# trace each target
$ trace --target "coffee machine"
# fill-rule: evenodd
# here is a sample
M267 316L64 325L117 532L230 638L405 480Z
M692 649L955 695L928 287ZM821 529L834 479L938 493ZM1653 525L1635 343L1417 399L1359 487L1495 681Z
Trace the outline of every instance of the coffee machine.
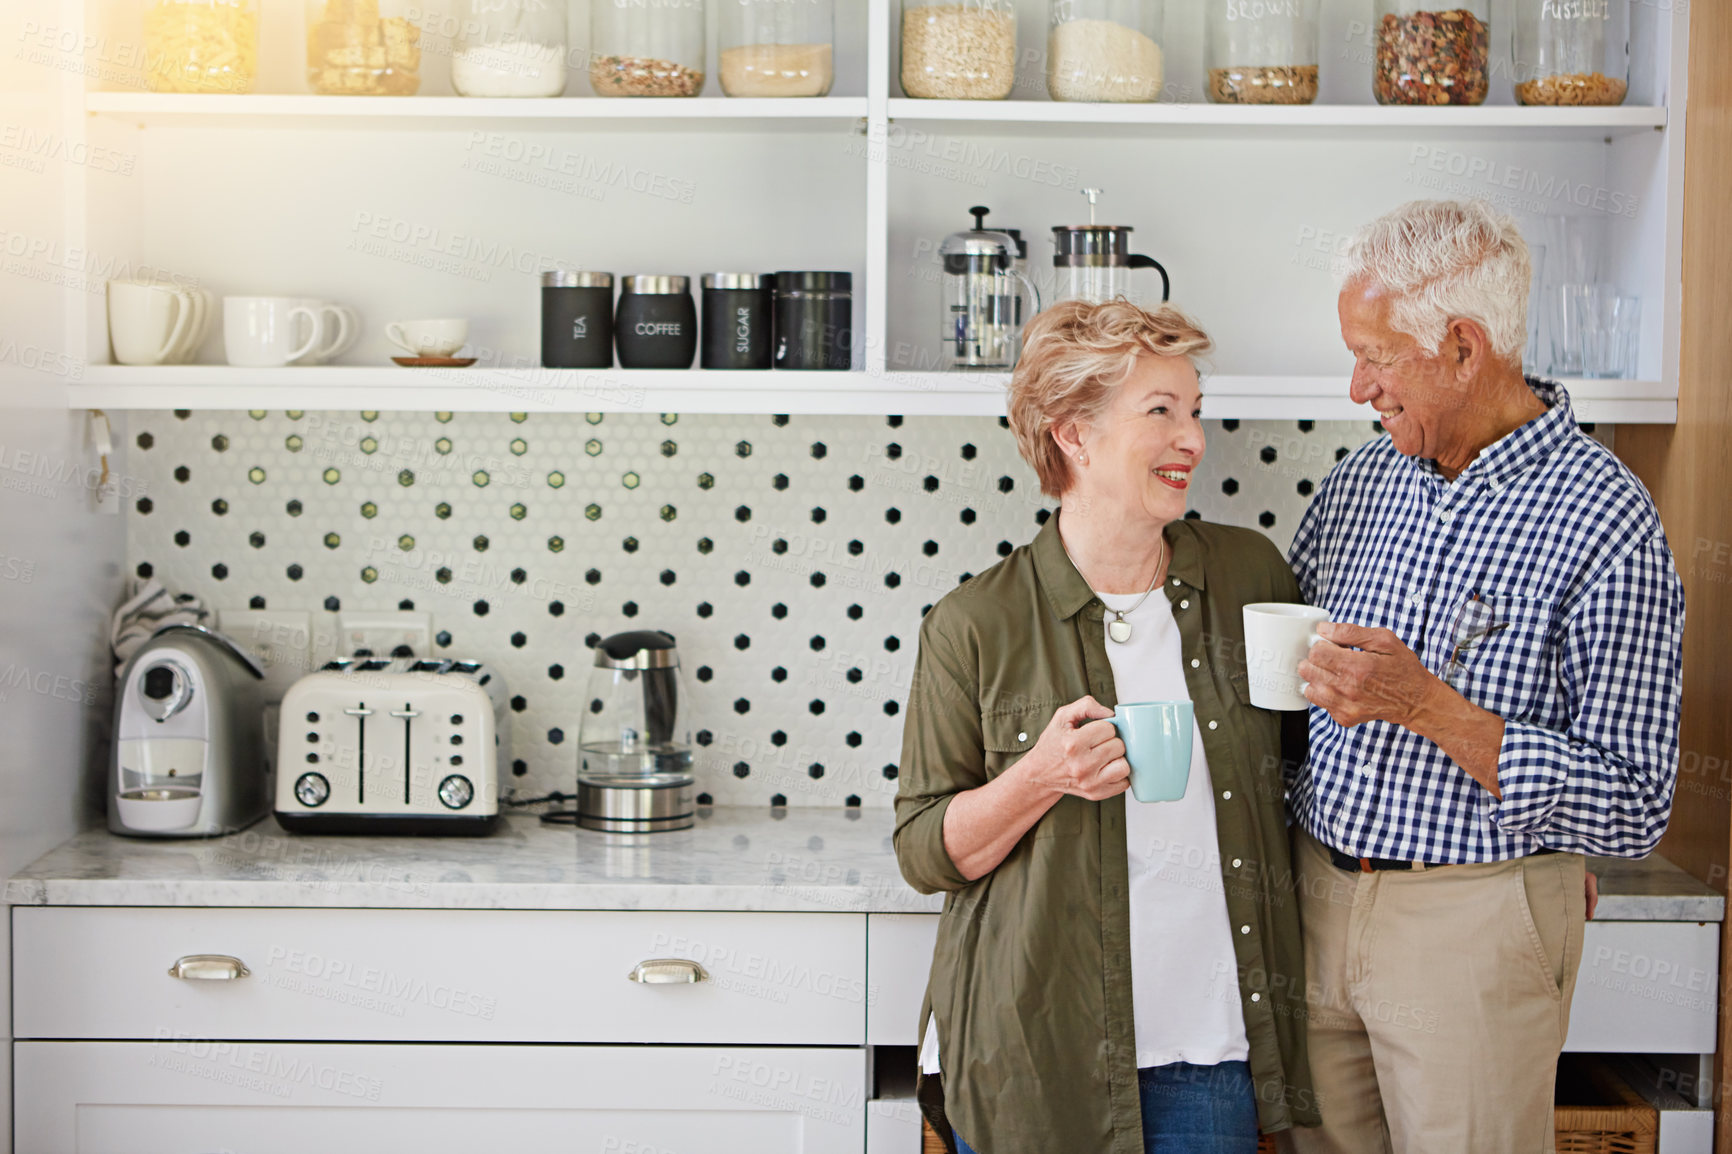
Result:
M258 819L270 808L271 784L263 738L264 674L255 661L226 636L196 624L168 624L154 632L129 659L121 675L115 710L115 732L109 774L108 825L114 833L144 837L209 837L241 830Z

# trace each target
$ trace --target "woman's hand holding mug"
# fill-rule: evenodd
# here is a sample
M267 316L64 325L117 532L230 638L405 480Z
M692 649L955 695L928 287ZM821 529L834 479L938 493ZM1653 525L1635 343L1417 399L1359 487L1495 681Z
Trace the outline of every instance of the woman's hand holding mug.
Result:
M1130 768L1125 756L1125 746L1111 720L1114 713L1089 695L1057 709L1034 747L1014 766L1034 787L1056 794L1069 794L1098 802L1125 792L1130 785Z

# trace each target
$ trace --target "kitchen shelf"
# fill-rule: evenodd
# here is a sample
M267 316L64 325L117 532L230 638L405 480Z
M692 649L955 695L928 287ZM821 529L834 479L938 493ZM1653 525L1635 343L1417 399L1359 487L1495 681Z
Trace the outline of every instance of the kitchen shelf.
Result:
M382 122L433 128L476 122L596 123L703 123L796 121L802 123L859 121L868 115L867 98L837 97L801 99L699 98L680 99L572 98L523 99L446 96L383 97L288 94L229 95L132 92L89 92L84 99L87 113L124 118L141 124L198 123L208 126L370 127Z
M340 410L547 412L638 412L1002 416L1008 373L837 373L512 369L413 369L367 366L240 368L228 366L93 366L82 383L66 390L69 408L125 410ZM1207 419L1373 420L1373 410L1348 399L1345 377L1216 376L1204 381L1203 415ZM1674 423L1677 404L1658 381L1566 380L1580 420L1615 423Z
M1325 104L1295 106L906 99L897 81L898 9L893 0L861 0L837 58L844 96L804 99L345 97L298 93L227 95L84 90L87 79L68 75L64 137L140 161L124 178L88 164L68 173L66 251L86 254L91 269L154 269L226 293L279 291L345 298L373 322L352 355L370 365L251 370L213 364L141 369L110 365L102 294L67 283L60 346L84 371L60 391L70 408L320 409L1001 415L1003 376L931 373L940 363L938 238L964 224L972 203L1044 241L1047 224L1075 216L1082 186L1108 189L1107 207L1172 274L1175 298L1209 327L1225 371L1205 384L1205 414L1235 419L1372 419L1346 396L1329 265L1355 227L1412 196L1483 196L1527 223L1568 215L1603 219L1609 276L1642 301L1640 380L1579 382L1571 388L1583 421L1670 423L1676 417L1688 19L1675 6L1637 11L1629 105L1611 108L1382 106L1366 102L1358 40L1343 43ZM535 360L535 272L567 263L614 270L827 267L852 271L861 372L836 374L400 369L388 364L376 322L391 316L470 316L487 341L475 347L487 365ZM1171 92L1199 93L1203 22L1194 5L1170 13ZM298 87L303 75L290 11L259 74L273 87ZM63 28L113 24L99 0L62 0ZM1363 0L1322 0L1330 36L1351 34ZM1033 35L1045 0L1018 0ZM298 231L257 227L272 218L306 222ZM201 359L222 357L214 338Z
M1155 103L1139 104L1026 101L975 101L890 98L887 111L892 122L968 125L1061 126L1068 132L1143 127L1194 128L1227 132L1237 129L1270 128L1294 131L1341 129L1380 130L1406 135L1444 130L1454 133L1534 132L1553 137L1560 135L1607 136L1665 129L1668 123L1667 107L1626 106L1585 108L1504 106L1452 107L1419 107L1363 105L1250 106L1246 105Z

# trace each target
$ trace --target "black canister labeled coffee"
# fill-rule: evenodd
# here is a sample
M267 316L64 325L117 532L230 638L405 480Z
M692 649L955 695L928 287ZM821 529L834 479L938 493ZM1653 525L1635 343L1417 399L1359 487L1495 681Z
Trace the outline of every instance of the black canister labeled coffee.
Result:
M774 368L805 371L849 371L853 344L851 272L787 271L775 273L776 329Z
M541 309L542 328L541 365L552 368L606 369L614 365L614 308L613 273L555 270L543 274Z
M684 276L639 275L623 277L615 325L615 337L620 366L627 368L664 369L691 369L697 350L697 317L695 305L689 290L689 278Z
M735 370L767 369L772 367L773 303L772 297L774 278L765 274L711 273L702 275L702 317L701 366L706 369Z

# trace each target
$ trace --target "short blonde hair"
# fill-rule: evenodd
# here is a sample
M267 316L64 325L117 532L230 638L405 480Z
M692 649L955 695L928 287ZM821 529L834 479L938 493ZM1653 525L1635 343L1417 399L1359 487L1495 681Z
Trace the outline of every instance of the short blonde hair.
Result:
M1369 279L1393 296L1390 327L1412 336L1426 353L1436 355L1452 319L1470 319L1484 329L1496 355L1518 364L1527 338L1527 309L1532 271L1530 252L1512 216L1498 212L1483 200L1455 201L1412 201L1369 223L1352 238L1338 270L1343 287Z
M1187 358L1196 369L1199 357L1212 349L1212 339L1183 312L1165 303L1150 312L1122 298L1103 304L1066 300L1040 313L1028 324L1020 357L1012 376L1007 404L1009 422L1022 456L1036 471L1043 494L1058 498L1069 488L1072 479L1069 461L1053 439L1052 430L1059 423L1096 421L1112 402L1113 390L1130 376L1140 355Z

